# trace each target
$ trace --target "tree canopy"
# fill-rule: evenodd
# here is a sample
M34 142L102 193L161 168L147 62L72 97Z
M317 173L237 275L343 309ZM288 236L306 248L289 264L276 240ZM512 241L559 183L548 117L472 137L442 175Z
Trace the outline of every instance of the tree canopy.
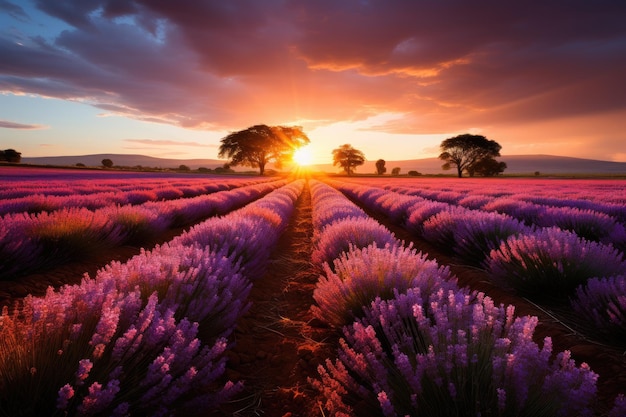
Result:
M453 166L456 166L459 179L466 170L471 177L476 173L476 164L485 159L492 159L500 154L501 147L496 141L490 140L481 135L464 134L446 139L441 143L440 148L442 152L438 157L446 163L442 165L443 169L449 169Z
M104 166L102 167L109 168L113 167L114 164L112 160L108 158L106 158L101 161L102 165Z
M263 124L252 126L243 130L231 133L222 139L218 155L229 158L231 166L241 165L259 169L260 175L264 174L266 165L271 162L279 166L290 158L295 150L309 143L309 139L300 126L287 127L283 126L269 126Z
M0 161L4 161L14 163L20 163L21 161L21 153L13 149L7 149L5 150L0 150Z
M333 159L333 166L341 166L347 175L352 175L356 167L364 164L365 158L363 152L354 148L350 144L345 144L337 148L332 151Z

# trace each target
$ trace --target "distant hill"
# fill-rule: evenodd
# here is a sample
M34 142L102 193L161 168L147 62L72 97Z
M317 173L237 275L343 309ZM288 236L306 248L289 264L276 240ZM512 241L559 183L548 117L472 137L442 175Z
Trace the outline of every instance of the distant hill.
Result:
M193 170L201 167L213 169L217 167L221 167L227 161L214 159L181 159L159 158L141 155L129 154L93 154L91 155L63 156L43 157L23 157L21 162L31 164L61 166L75 166L78 162L88 166L102 166L101 160L106 159L111 159L116 166L123 166L132 167L139 166L153 168L177 168L181 165L186 165Z
M608 174L615 175L619 174L626 175L626 162L616 162L547 155L506 155L496 159L507 163L505 174L521 174L532 175L536 172L543 174L579 174L586 175ZM186 165L192 169L203 167L213 169L221 166L228 161L213 159L176 159L158 158L141 155L113 154L97 154L91 155L44 157L23 157L21 162L30 164L64 166L73 166L80 163L90 166L101 166L101 161L106 158L111 159L115 165L132 167L136 166L162 168L177 168L181 165ZM441 174L454 175L454 170L444 171L441 167L442 161L437 158L420 159L397 161L386 161L387 174L395 167L401 168L400 174L405 174L412 170L425 174ZM375 173L375 161L367 161L364 165L357 168L356 173L361 174ZM315 170L329 172L340 172L339 168L329 164L319 164L311 167ZM234 167L238 171L247 171L253 169L246 167ZM267 167L272 168L272 164Z
M557 156L547 155L507 155L495 158L508 164L504 174L532 175L536 172L543 174L589 174L626 174L626 162L616 162ZM455 175L456 169L446 171L441 168L443 161L437 158L420 159L397 161L386 161L387 175L396 167L401 168L400 174L405 174L412 169L423 174L429 174L433 175L440 174ZM367 161L364 165L357 168L356 172L360 174L376 173L375 161ZM320 171L333 172L340 172L339 168L331 164L315 165Z

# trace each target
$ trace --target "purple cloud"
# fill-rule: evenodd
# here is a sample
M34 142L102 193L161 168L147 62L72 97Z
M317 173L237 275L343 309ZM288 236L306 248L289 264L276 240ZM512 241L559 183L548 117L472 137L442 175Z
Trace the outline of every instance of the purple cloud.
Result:
M606 0L531 1L508 4L485 0L471 3L461 0L442 2L387 0L254 1L250 0L219 2L132 0L61 0L53 2L37 0L39 9L73 26L52 40L34 37L22 45L0 35L0 91L79 99L124 116L199 129L234 130L260 122L272 124L301 120L359 120L384 112L402 113L404 118L376 128L390 132L439 133L474 127L529 123L592 114L615 114L621 118L626 110L626 86L622 79L626 63L626 3ZM3 0L0 7L13 4Z
M47 126L35 124L26 124L8 121L4 120L0 120L0 128L14 129L27 130L36 130L45 129L48 127Z

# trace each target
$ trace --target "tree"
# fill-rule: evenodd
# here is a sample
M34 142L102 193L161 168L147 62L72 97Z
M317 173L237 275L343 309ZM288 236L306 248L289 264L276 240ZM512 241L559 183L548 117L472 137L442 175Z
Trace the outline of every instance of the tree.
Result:
M0 151L0 161L4 161L14 163L20 163L21 161L21 153L13 149L7 149L3 151Z
M447 170L453 166L457 167L458 178L462 177L464 171L467 171L470 176L473 176L475 170L474 165L479 161L485 158L493 158L500 155L501 146L496 141L486 139L483 135L462 134L451 138L445 139L440 146L442 152L439 156L439 159L446 161L442 168Z
M219 149L219 157L226 157L230 159L230 165L236 166L241 165L259 169L260 175L264 174L266 164L273 162L279 167L282 163L290 158L295 150L309 143L309 139L299 126L290 127L278 126L256 125L243 130L231 133L222 139Z
M381 175L385 174L386 170L385 164L386 162L384 161L386 160L380 159L376 161L376 167L377 175Z
M113 166L113 161L111 159L107 158L106 158L101 161L103 167L108 168L114 167Z
M480 160L473 166L475 175L487 177L496 176L504 172L508 165L504 162L499 162L494 159L495 158L487 157Z
M345 144L337 148L332 151L333 159L333 165L336 166L338 165L341 166L347 175L352 175L356 167L364 164L365 158L363 152L354 148L350 144Z

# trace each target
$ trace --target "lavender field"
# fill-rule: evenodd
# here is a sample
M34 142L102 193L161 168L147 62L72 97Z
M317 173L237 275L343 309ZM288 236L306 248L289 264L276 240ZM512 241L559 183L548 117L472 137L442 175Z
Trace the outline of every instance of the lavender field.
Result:
M0 415L5 416L253 416L626 416L626 217L626 180L503 179L223 176L0 168L0 303Z

